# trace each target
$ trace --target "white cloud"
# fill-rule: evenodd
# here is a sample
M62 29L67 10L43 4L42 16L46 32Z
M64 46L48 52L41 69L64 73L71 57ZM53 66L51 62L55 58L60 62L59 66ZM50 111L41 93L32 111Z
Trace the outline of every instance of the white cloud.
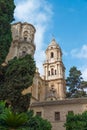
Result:
M44 50L39 50L41 51L36 51L35 59L37 59L37 66L39 70L41 73L42 75L44 70L43 68L43 64L45 59L45 55Z
M34 25L36 29L35 41L36 47L36 52L35 57L36 63L38 68L40 68L39 71L40 69L40 73L42 73L41 64L43 63L44 59L43 49L45 37L45 33L47 29L48 27L49 29L50 24L48 23L50 23L52 19L51 19L53 14L52 10L52 6L51 4L47 2L47 0L21 0L21 2L20 2L17 0L15 0L16 4L16 7L14 16L16 20L16 22L20 21L22 22L26 22L30 23Z
M74 57L78 58L82 58L87 59L87 45L83 45L81 49L74 49L71 51L71 55Z
M86 80L87 82L87 68L85 68L82 73L82 75L85 81Z
M85 81L87 81L87 66L86 65L80 68L80 69L82 73L82 76Z
M80 48L76 49L73 49L71 52L72 57L81 59L86 61L87 57L87 45L86 44L84 45ZM87 81L87 63L84 64L84 65L80 67L80 68L82 75L83 79Z

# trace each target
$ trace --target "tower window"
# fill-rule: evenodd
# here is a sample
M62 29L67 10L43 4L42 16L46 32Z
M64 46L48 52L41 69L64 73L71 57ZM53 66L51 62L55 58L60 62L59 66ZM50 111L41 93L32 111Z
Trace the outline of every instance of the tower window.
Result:
M52 51L51 53L51 58L55 57L54 56L54 53Z
M52 67L51 71L51 75L54 75L54 69Z
M27 41L28 32L26 30L23 34L24 38L24 41Z
M56 74L56 69L55 71L55 76Z
M55 121L59 121L60 119L60 112L55 112Z
M48 71L48 76L50 76L50 71Z
M50 48L53 49L53 47Z

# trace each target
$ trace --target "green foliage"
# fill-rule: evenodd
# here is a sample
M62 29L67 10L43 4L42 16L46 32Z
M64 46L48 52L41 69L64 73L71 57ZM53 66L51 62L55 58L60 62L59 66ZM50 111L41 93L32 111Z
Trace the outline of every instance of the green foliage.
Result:
M83 88L87 88L87 81L82 81L81 86Z
M5 75L6 79L6 85L14 87L14 88L23 90L23 89L27 88L32 85L34 75L36 68L35 63L31 55L26 55L25 57L17 59L17 58L12 59L14 60L9 61L7 70Z
M20 113L15 113L10 110L11 109L6 109L2 115L1 116L2 120L4 121L3 125L5 125L11 128L17 128L23 125L27 122L27 115L24 113L22 113L18 114Z
M42 117L34 116L33 115L33 111L29 111L25 113L17 113L13 112L11 108L6 108L5 106L5 102L0 102L0 108L3 108L3 110L0 114L0 129L5 130L13 130L11 129L18 130L51 130L51 126L52 127L49 121L46 120L41 118Z
M7 55L8 54L12 39L11 28L11 23L14 19L13 15L14 13L15 6L14 4L14 0L0 0L0 100L5 100L9 102L12 106L14 111L20 111L18 112L27 111L28 107L29 107L30 99L31 95L30 94L22 95L22 91L32 85L34 75L36 67L35 68L35 63L33 59L30 55L26 55L25 57L17 59L17 58L12 59L6 66L2 66L3 61L4 62Z
M8 100L11 104L15 112L16 111L23 112L23 111L27 111L27 110L29 107L30 100L31 94L22 95L22 91L32 85L34 75L36 68L35 62L31 55L25 55L27 56L17 59L16 57L10 61L9 62L6 66L4 66L0 65L0 100Z
M4 90L5 77L5 73L6 73L7 66L4 66L0 65L0 100L4 100L3 94ZM2 99L2 97L3 97L3 98Z
M73 113L68 114L66 118L66 123L65 124L66 130L87 130L87 111L81 114L78 114L76 115Z
M42 118L38 116L37 119L39 123L39 129L36 130L51 130L52 126L51 126L50 122L45 119L42 119Z
M14 94L14 96L11 97L13 98L10 97L11 104L13 108L14 111L17 112L26 112L28 110L30 103L31 94L22 95L18 90L17 93ZM15 95L16 94L16 97Z
M10 23L14 20L13 14L14 12L15 5L14 4L14 0L0 0L0 63L1 65L4 61L8 53L10 45L12 40L11 27Z
M32 85L34 75L36 68L35 62L32 57L31 55L26 55L25 57L17 59L17 58L12 59L14 60L9 61L8 65L4 67L2 65L1 68L1 72L0 76L3 77L3 82L1 78L0 82L1 80L0 89L1 87L0 95L0 99L3 100L9 100L7 101L11 102L12 108L13 106L14 111L18 111L20 112L27 111L27 110L29 106L31 94L22 95L22 91L26 88L27 88Z
M0 102L0 113L1 115L4 111L5 107L5 102L1 101Z
M50 122L45 119L44 119L39 116L33 116L33 112L31 111L27 113L28 117L29 117L28 120L27 124L25 124L29 126L29 130L51 130L52 127Z
M0 109L3 105L3 110L0 114L0 129L4 130L8 130L12 128L12 129L16 129L17 127L17 129L23 127L24 127L25 123L28 121L28 117L26 113L16 113L11 110L11 108L7 108L5 107L5 103L1 102L0 105Z
M78 69L76 67L72 67L69 72L69 77L67 77L66 82L66 84L68 88L67 97L81 97L86 95L86 93L84 92L82 84L83 84L83 78L81 76L82 74L80 70L76 70Z
M0 66L0 84L3 84L5 81L5 76L6 68L8 67L4 66L4 68L1 64Z

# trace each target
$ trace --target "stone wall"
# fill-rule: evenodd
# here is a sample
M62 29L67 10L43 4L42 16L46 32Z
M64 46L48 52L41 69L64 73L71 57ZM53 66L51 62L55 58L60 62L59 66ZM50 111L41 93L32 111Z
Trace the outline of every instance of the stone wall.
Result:
M34 103L32 104L31 107L34 111L34 114L37 114L37 112L41 112L41 116L46 119L50 121L52 125L52 130L65 130L64 124L66 120L66 115L69 114L67 113L72 111L76 114L81 113L87 110L87 98L82 98L84 99L66 99L66 100L52 101L42 102L38 103L40 102ZM59 112L60 114L60 118L59 120L55 120L55 112Z

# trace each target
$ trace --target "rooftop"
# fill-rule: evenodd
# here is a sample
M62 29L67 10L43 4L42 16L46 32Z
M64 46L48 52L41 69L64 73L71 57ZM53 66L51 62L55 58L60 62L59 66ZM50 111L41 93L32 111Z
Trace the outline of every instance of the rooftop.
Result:
M42 106L46 106L44 105L48 106L57 105L62 105L75 104L87 104L87 98L72 98L72 99L58 100L54 101L50 101L40 102L32 103L31 107Z

